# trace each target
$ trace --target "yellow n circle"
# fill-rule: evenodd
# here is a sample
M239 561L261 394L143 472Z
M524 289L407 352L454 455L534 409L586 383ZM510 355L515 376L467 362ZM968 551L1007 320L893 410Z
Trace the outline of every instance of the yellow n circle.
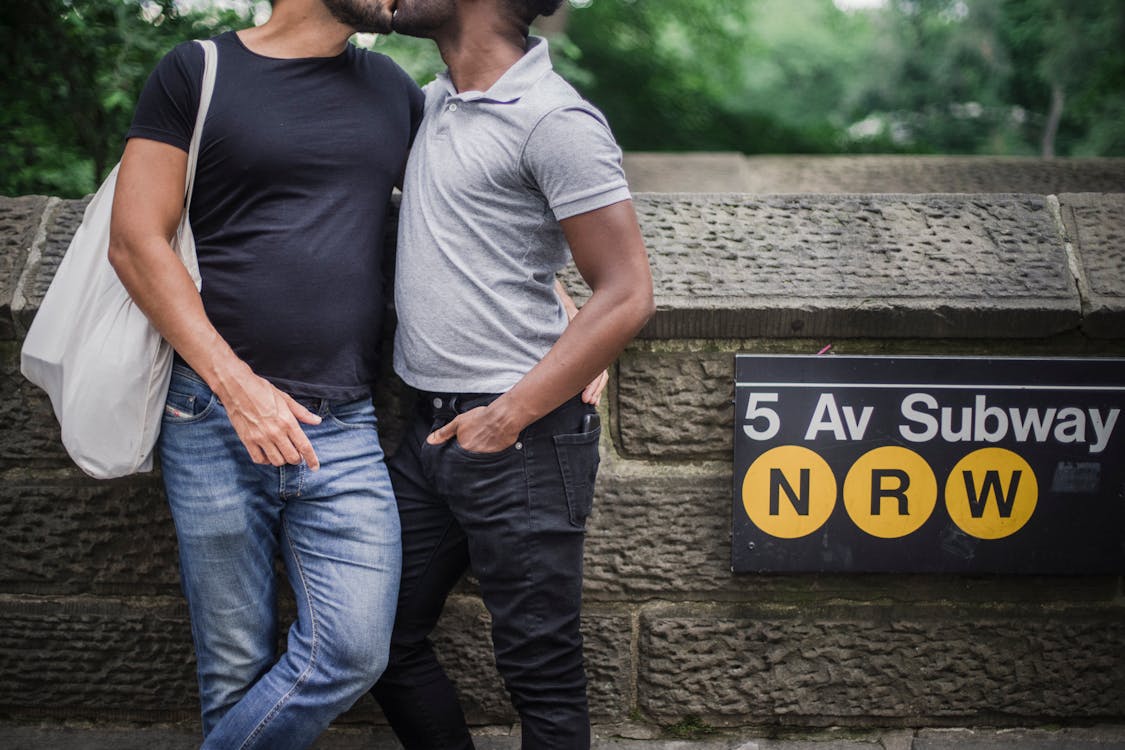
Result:
M836 503L837 485L833 472L824 459L810 449L797 446L780 446L764 453L755 460L746 473L742 485L743 505L750 520L765 533L778 538L793 539L811 534L823 526L830 516Z

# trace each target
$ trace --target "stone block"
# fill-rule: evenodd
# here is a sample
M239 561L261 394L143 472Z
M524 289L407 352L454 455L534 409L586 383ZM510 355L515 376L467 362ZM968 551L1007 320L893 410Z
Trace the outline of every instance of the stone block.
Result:
M730 475L642 476L632 473L618 473L608 466L599 477L593 516L588 520L585 562L585 591L588 598L621 600L640 599L651 596L731 589L730 556Z
M0 485L0 570L0 590L28 592L157 592L173 594L178 592L178 572L174 529L160 483L155 476L97 482L74 472L35 473L9 469Z
M1115 338L1125 337L1125 193L1112 194L1072 194L1059 196L1063 220L1077 260L1084 315L1083 331L1092 336Z
M1042 337L1073 329L1080 323L1080 302L1060 231L1045 198L1030 195L824 196L639 195L636 205L651 257L658 311L641 335L648 338L840 337L917 338Z
M0 341L15 338L17 334L13 316L13 303L17 293L17 287L41 223L41 217L49 199L41 196L26 196L17 198L0 197Z
M80 224L90 197L83 199L52 202L45 224L45 235L28 261L19 292L22 297L22 302L18 310L14 310L19 325L26 329L32 321L76 230Z
M618 360L615 392L621 453L627 457L654 460L705 459L730 461L733 449L734 404L734 351L709 351L648 353L634 348L625 352Z
M95 598L47 600L0 596L0 661L4 666L4 679L0 685L0 711L7 715L27 713L89 718L180 719L198 716L198 701L187 609L177 601L162 599L151 600Z
M878 606L734 607L693 604L649 607L642 611L639 641L638 708L657 720L693 714L715 722L770 722L816 725L856 722L864 723L976 721L1006 716L1008 721L1031 718L1039 722L1060 718L1074 720L1121 716L1125 709L1125 619L1115 612L1054 612L1028 607L925 607L905 609Z
M1021 193L1048 195L1066 192L1125 192L1125 158L1045 159L1024 157L900 156L879 155L875 156L751 156L746 159L748 179L744 192L760 194L813 193Z

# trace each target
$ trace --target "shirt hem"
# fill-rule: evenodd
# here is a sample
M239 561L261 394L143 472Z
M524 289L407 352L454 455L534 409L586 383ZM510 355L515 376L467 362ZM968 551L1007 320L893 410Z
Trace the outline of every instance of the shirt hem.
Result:
M551 208L559 221L606 207L626 200L630 200L632 196L627 185L620 185L597 192L593 194L562 202Z

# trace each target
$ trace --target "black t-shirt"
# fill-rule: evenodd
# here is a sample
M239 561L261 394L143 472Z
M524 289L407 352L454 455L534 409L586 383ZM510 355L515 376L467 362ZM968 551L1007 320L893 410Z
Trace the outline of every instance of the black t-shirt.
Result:
M217 80L203 131L190 216L202 279L202 300L209 319L234 350L256 372L290 394L342 400L368 395L378 372L380 327L385 304L384 226L392 188L402 172L422 112L423 96L412 80L388 57L348 45L344 52L332 58L274 59L251 52L232 31L215 38L218 54ZM128 136L159 141L188 150L198 108L204 57L199 45L189 41L176 47L158 64L142 92Z

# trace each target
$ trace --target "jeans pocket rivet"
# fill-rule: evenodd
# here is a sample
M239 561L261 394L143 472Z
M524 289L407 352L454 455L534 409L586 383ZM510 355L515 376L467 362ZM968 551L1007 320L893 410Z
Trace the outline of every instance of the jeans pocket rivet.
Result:
M522 450L523 445L522 442L516 442L514 446L516 450Z

